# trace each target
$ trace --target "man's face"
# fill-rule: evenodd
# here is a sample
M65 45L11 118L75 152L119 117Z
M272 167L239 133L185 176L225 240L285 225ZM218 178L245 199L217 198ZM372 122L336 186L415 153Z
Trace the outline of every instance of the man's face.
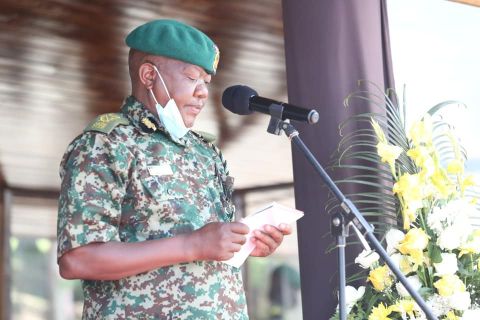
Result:
M211 80L211 75L207 74L203 68L187 63L176 60L168 59L167 62L157 67L167 87L170 97L174 99L184 122L185 126L189 128L192 127L197 117L201 111L208 97L208 89L207 87ZM169 99L160 80L158 74L152 89L159 102L164 107Z

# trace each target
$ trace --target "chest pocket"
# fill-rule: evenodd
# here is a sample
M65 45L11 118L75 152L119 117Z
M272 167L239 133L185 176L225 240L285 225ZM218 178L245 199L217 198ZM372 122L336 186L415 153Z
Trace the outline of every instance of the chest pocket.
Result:
M145 199L146 197L144 212L146 213L146 217L148 228L154 231L157 229L162 229L163 231L167 231L169 227L175 224L181 223L183 219L183 213L185 210L187 193L185 188L174 175L162 176L149 176L143 177L141 181L145 192Z

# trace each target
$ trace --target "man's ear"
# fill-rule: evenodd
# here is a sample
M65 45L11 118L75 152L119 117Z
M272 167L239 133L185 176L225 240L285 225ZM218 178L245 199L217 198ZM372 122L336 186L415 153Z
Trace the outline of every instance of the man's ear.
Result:
M140 82L148 89L151 89L156 75L152 64L147 62L142 64L139 68L138 73Z

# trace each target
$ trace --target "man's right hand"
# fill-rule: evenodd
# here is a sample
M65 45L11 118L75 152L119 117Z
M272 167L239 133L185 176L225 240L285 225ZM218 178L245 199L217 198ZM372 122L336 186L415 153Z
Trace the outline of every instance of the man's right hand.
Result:
M248 226L239 222L226 223L214 222L215 223L210 223L190 234L187 245L191 249L193 260L209 260L222 261L227 260L233 257L234 253L239 251L241 247L246 241L246 235L248 234L249 230Z

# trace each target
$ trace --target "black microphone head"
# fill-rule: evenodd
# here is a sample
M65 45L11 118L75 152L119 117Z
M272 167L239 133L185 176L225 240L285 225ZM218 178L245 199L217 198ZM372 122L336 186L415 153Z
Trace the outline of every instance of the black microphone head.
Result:
M251 88L247 86L239 85L228 87L228 88L224 90L222 97L222 102L223 106L232 112L236 114L243 115L247 115L253 112L250 108L250 97L258 95L256 91Z

